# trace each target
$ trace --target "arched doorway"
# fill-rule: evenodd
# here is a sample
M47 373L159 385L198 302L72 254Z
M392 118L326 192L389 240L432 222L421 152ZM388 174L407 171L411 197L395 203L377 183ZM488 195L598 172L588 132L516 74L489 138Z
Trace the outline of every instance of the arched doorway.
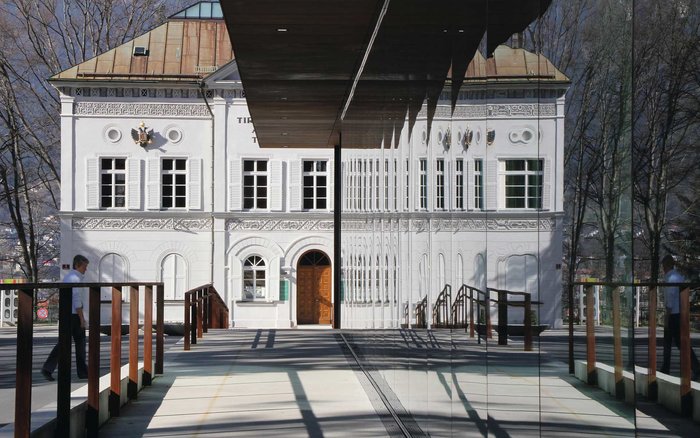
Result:
M300 258L297 268L297 324L330 324L332 311L331 294L332 284L330 259L321 251L311 251L306 253Z

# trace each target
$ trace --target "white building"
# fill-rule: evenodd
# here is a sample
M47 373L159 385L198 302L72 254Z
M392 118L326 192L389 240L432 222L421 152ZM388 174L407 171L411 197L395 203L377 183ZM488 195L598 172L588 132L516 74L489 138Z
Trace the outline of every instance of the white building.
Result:
M202 2L170 18L168 22L137 38L55 76L51 81L60 93L62 129L61 260L64 270L76 252L91 259L88 281L163 280L166 284L166 320L182 320L182 294L190 288L212 282L229 306L234 327L287 327L311 323L330 324L332 315L333 199L333 150L310 149L271 149L258 146L224 21L217 2ZM404 322L403 309L427 297L429 303L448 282L456 290L461 283L531 291L543 302L539 319L544 323L560 324L560 286L564 101L567 79L543 58L502 45L487 63L479 54L472 62L455 110L451 115L449 95L444 96L429 131L425 110L419 114L410 139L407 126L394 140L394 147L379 144L374 150L360 150L344 144L342 182L343 326L395 327ZM142 145L132 139L141 123L149 137Z

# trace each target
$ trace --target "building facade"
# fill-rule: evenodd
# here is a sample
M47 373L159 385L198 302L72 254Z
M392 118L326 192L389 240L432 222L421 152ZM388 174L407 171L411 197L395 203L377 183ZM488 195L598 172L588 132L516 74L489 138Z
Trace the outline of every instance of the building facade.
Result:
M229 306L233 327L292 327L303 324L331 324L333 305L341 305L344 327L393 327L416 322L412 310L424 297L430 304L446 284L498 287L531 292L542 302L539 322L560 325L563 142L565 77L542 57L503 46L488 60L476 54L453 111L449 94L444 92L430 123L426 108L376 149L357 149L343 143L342 175L335 176L332 149L266 148L259 146L218 2L201 2L176 15L152 31L55 76L51 81L60 94L62 127L61 262L65 270L76 252L86 255L92 262L87 281L165 281L166 320L181 321L183 292L212 282ZM333 260L333 191L338 182L342 195L342 261ZM332 265L342 263L342 303L333 303Z

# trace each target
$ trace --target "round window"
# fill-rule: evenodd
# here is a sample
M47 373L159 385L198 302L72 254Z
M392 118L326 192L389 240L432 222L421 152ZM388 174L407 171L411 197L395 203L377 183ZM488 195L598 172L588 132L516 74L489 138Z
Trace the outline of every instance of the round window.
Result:
M116 128L112 127L106 130L106 136L109 141L114 143L118 142L121 138L121 131Z
M182 138L182 132L180 129L176 128L172 128L167 131L167 137L170 142L175 143L179 142Z

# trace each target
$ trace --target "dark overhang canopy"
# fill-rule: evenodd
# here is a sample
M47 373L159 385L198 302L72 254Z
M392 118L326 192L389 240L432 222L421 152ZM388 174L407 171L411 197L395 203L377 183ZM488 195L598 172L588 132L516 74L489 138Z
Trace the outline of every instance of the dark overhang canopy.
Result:
M299 147L322 148L337 144L342 131L344 147L377 147L403 125L405 119L414 120L423 103L427 102L429 118L445 85L448 70L452 72L453 105L468 63L482 43L489 54L513 34L521 31L546 10L552 0L221 0L222 7L258 140L262 147Z

